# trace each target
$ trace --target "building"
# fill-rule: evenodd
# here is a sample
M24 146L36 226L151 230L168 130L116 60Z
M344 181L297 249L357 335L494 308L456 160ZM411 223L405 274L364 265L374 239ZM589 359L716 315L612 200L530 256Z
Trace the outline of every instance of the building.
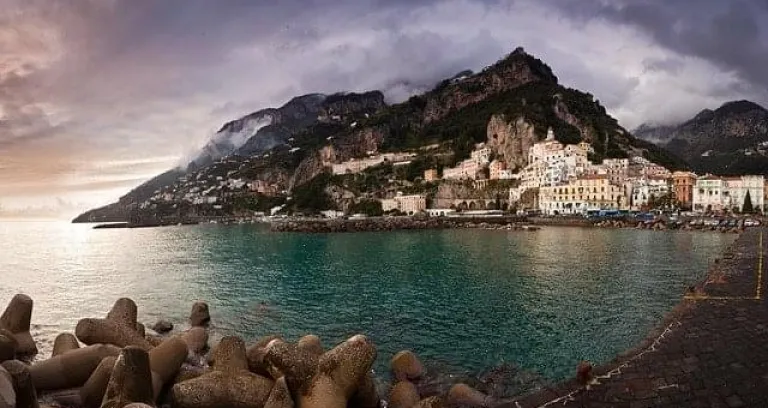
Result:
M628 205L626 196L622 187L611 184L608 175L587 175L563 185L541 187L539 191L539 209L543 213L548 215L571 214L584 214L590 210L622 210L627 209Z
M478 164L483 165L490 163L490 158L492 153L492 149L481 144L475 147L477 148L471 152L470 156L470 160L475 160Z
M398 193L394 198L381 200L382 209L385 213L396 210L409 215L413 215L422 212L426 210L426 195L402 195L402 193Z
M646 178L636 179L629 182L631 187L630 198L630 209L635 210L646 210L653 206L653 198L657 199L663 197L671 192L671 188L666 178L660 177L644 177Z
M597 173L604 169L604 173L608 175L611 183L617 185L623 185L627 180L629 176L629 159L605 159L600 167L596 168Z
M452 209L448 209L442 208L444 209L426 209L425 211L430 217L434 217L449 216L456 214L456 210Z
M700 212L714 212L723 211L724 207L722 201L722 196L724 188L724 181L717 176L707 175L697 179L693 194L693 210Z
M754 211L760 211L764 206L765 180L763 176L758 176L748 175L750 176L730 177L724 178L725 189L722 196L723 202L723 207L731 210L740 212L744 211L744 205L748 196Z
M334 175L353 174L361 172L368 168L387 163L391 163L395 165L408 162L414 158L417 155L413 153L387 153L379 155L375 155L365 158L355 159L351 159L341 163L332 164L332 171Z
M489 166L489 179L494 180L500 179L501 173L502 171L506 170L506 162L498 160L493 160Z
M523 170L521 176L523 189L545 186L555 186L573 180L587 172L590 166L588 155L590 147L587 143L580 143L576 145L564 145L556 140L550 128L545 140L534 144L529 150L528 164Z
M719 177L708 175L697 180L693 196L693 209L700 212L743 211L745 202L748 194L754 211L759 211L765 207L765 178L761 176Z
M693 202L693 192L696 185L697 175L691 172L675 171L677 172L672 173L672 186L676 201L681 208L692 208Z
M483 168L477 161L470 159L458 163L456 167L443 169L443 179L450 180L474 180L478 178L478 173L480 173Z
M427 182L433 182L439 180L438 173L437 169L426 169L424 173L424 180Z

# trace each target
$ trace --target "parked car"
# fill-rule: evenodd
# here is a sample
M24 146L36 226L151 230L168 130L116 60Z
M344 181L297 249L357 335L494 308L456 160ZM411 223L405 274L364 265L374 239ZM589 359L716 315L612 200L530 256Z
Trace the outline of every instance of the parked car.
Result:
M744 220L744 226L747 227L752 227L761 226L760 221L751 219L748 219Z

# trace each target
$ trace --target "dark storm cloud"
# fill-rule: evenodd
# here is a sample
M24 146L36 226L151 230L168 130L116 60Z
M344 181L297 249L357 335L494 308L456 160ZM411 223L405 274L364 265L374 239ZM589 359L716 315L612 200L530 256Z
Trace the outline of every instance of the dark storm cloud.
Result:
M727 70L735 70L746 82L768 89L768 1L764 0L654 0L591 2L576 1L552 2L575 16L588 19L603 18L622 24L628 24L639 28L650 35L657 43L683 55L702 58Z

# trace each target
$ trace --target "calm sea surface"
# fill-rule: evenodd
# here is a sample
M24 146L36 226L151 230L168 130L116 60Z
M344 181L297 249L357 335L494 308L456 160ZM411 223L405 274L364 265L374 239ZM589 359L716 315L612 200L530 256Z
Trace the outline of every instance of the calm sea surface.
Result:
M90 226L51 222L0 222L0 308L16 293L26 293L34 299L33 332L47 356L56 333L73 328L80 317L102 317L118 297L129 296L139 304L139 319L149 326L161 317L183 326L193 302L199 299L209 301L216 334L240 333L247 342L265 334L278 333L291 340L308 333L319 334L327 346L360 332L369 335L379 347L377 368L382 371L394 352L411 348L427 362L459 372L477 372L509 362L554 380L572 376L577 363L584 358L600 364L640 341L680 299L685 288L704 276L708 264L735 238L727 234L562 228L546 228L537 232L462 230L324 235L274 234L259 226L193 226L147 229L92 230Z

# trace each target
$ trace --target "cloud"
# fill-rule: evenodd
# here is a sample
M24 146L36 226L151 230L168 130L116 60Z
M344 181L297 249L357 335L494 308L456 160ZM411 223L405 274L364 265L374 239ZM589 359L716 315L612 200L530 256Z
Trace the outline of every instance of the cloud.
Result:
M695 8L685 1L436 0L432 1L328 0L275 2L184 0L0 0L0 194L22 201L26 189L59 193L86 191L101 200L108 191L116 197L144 178L170 167L206 142L223 123L261 108L280 105L296 95L317 92L384 90L389 101L400 101L464 69L481 69L521 45L551 65L563 83L592 93L629 129L645 121L668 122L683 120L704 107L714 107L727 100L746 98L768 103L765 28L758 24L768 11L761 3L700 1Z

